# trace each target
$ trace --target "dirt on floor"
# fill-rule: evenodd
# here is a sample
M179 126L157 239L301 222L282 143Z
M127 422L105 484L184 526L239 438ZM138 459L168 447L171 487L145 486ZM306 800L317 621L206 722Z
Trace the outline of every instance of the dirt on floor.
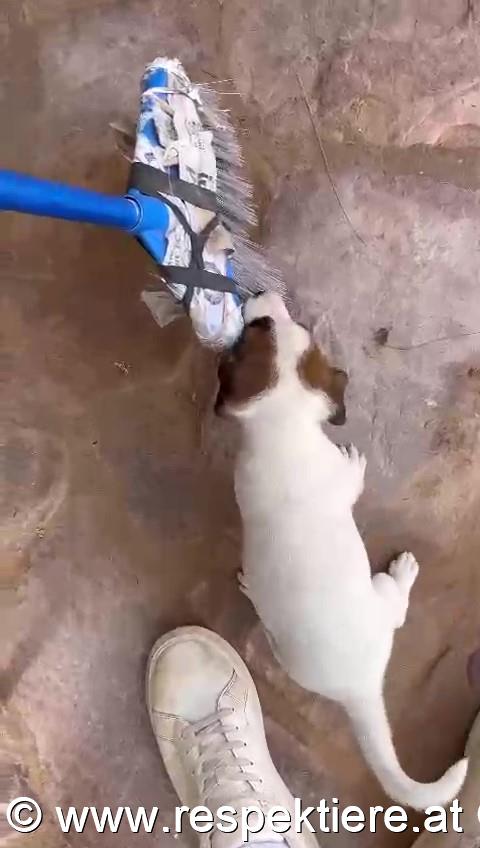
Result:
M127 169L108 124L135 118L142 67L156 55L178 55L197 81L228 80L218 85L235 121L254 184L261 217L257 236L273 264L281 269L304 320L350 376L347 427L331 433L339 441L353 440L368 454L367 487L356 513L376 570L397 551L412 548L422 565L406 625L397 635L385 694L401 760L411 777L431 781L458 757L479 702L479 690L467 678L467 660L480 644L480 594L480 349L480 10L474 0L297 0L164 2L160 0L3 0L0 22L0 165L112 192L124 191ZM327 796L363 806L387 801L362 759L342 711L290 683L273 660L251 606L237 589L241 533L231 484L236 435L230 424L214 418L215 356L198 345L185 318L161 330L138 299L153 267L136 243L115 232L4 213L0 241L2 325L4 487L1 543L4 732L2 745L8 796L34 794L47 812L41 830L30 836L7 835L14 846L127 846L130 834L60 834L51 814L55 805L159 805L161 822L172 824L175 799L157 753L142 700L146 654L157 636L176 624L201 623L229 638L246 659L259 687L273 758L293 791L308 803ZM406 833L324 834L322 845L410 845L422 818L413 815ZM138 845L171 844L171 834L135 835Z

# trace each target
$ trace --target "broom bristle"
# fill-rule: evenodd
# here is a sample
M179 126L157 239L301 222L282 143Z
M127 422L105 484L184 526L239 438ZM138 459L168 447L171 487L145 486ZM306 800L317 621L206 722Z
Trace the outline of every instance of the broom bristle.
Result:
M271 267L257 245L245 236L237 235L235 242L235 251L232 260L235 281L241 293L247 297L251 294L259 293L263 291L272 290L276 291L286 296L286 286L279 271Z
M235 281L239 289L239 293L245 297L260 291L275 290L285 295L286 288L280 272L271 267L258 246L249 237L250 230L257 226L258 221L253 199L253 188L245 173L245 164L241 149L227 111L220 107L217 92L208 85L202 86L201 95L201 104L202 118L206 127L212 132L214 150L217 163L217 197L224 217L235 238L235 251L232 261Z

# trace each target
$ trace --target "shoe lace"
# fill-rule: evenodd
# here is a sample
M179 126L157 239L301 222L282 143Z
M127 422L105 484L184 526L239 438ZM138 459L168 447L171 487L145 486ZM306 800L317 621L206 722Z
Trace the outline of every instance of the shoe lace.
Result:
M190 731L193 736L192 747L196 747L198 755L198 765L201 793L206 801L213 792L221 787L223 791L227 781L237 783L235 797L239 798L251 792L250 783L262 784L264 780L251 770L254 763L246 757L239 756L236 752L247 747L247 743L239 737L232 738L232 734L239 733L240 728L236 725L227 721L236 711L232 708L221 708L214 713L190 725ZM243 783L243 788L239 788L238 783Z

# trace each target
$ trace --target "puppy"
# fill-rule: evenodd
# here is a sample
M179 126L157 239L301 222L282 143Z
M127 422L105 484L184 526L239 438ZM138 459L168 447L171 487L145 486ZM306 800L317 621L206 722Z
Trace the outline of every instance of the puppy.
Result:
M422 784L406 776L397 758L386 713L383 694L384 673L391 653L394 631L405 622L410 592L419 568L412 553L404 553L391 563L387 573L371 575L368 557L352 515L352 508L363 489L366 460L355 447L338 449L320 428L325 421L338 424L345 422L344 394L348 375L331 367L305 328L293 322L280 296L270 293L250 299L245 305L245 329L237 345L223 356L219 369L219 389L215 410L237 417L242 427L242 442L235 469L235 491L244 526L243 572L240 578L241 588L251 600L267 632L276 657L291 677L303 687L341 703L350 717L362 752L387 793L399 802L421 810L431 805L444 805L457 795L466 776L467 759L459 760L437 782Z

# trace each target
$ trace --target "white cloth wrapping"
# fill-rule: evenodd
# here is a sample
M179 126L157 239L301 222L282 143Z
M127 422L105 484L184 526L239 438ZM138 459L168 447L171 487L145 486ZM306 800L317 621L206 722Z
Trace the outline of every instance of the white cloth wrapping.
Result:
M217 193L217 173L212 134L202 126L197 107L201 102L198 88L191 83L178 59L159 58L146 68L137 134L134 161L145 163L166 173L173 173L184 181L196 184ZM230 346L240 334L243 325L242 312L242 299L237 295L195 287L188 312L195 330L201 341L215 347ZM203 251L205 270L231 277L229 257L233 249L230 233L220 224L212 233ZM169 226L166 234L167 244L163 264L187 267L190 261L191 248L190 239L175 214L169 209ZM159 324L163 326L175 318L177 311L162 292L143 291L142 298ZM171 202L177 204L195 232L200 232L213 217L213 213L200 209L173 196L166 195ZM184 285L169 283L168 287L177 301L182 301L185 291ZM164 84L157 85L160 71L164 72Z

